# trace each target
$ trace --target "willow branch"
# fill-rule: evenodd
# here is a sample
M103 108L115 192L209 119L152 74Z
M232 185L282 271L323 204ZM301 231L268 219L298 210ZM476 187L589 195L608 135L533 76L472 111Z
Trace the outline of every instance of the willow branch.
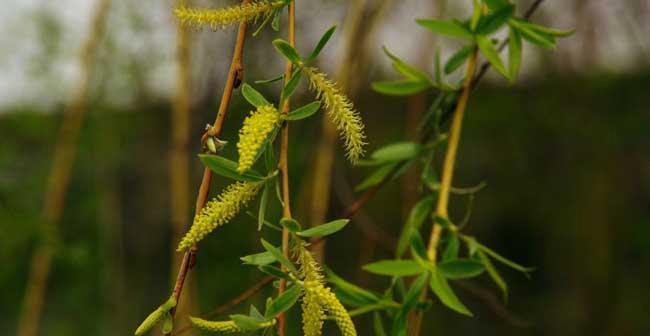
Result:
M289 138L289 126L286 121L282 127L280 156L279 163L279 169L281 172L282 190L283 206L283 217L288 218L292 217L291 211L290 198L288 162ZM295 1L292 1L289 5L288 34L288 39L291 46L295 47ZM283 228L282 237L282 251L285 257L289 257L289 232L287 228ZM284 312L278 316L278 332L279 336L285 336L285 327L286 321ZM293 67L293 63L288 61L286 67L284 84L288 83L291 78ZM282 113L288 114L290 110L290 102L288 97L282 108ZM281 295L286 287L286 281L282 280L279 285L278 291Z
M241 83L243 76L243 52L247 29L247 23L243 20L239 25L237 37L234 48L231 64L228 73L216 119L210 133L214 136L218 137L221 133L231 98L235 88ZM194 265L195 257L197 250L197 246L195 245L184 253L173 290L172 296L179 302L188 273ZM212 174L208 168L204 168L203 176L196 200L195 213L200 213L207 200ZM250 0L242 0L242 3L248 3ZM176 311L172 309L171 313L173 317Z
M72 170L76 155L80 131L87 112L89 90L92 74L92 68L95 62L97 46L103 32L111 0L99 0L91 23L90 32L82 48L80 58L80 78L74 91L71 102L67 107L55 150L42 212L44 236L45 240L38 246L32 257L31 266L17 332L17 336L34 336L38 334L45 294L53 257L55 252L54 242L57 238L56 234L57 226L64 208L65 198L70 182Z

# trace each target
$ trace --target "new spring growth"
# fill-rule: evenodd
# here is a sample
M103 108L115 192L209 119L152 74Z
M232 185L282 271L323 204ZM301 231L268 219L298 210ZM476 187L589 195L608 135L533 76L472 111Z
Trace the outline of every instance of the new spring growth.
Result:
M179 245L178 252L187 249L201 240L209 233L215 229L231 220L251 199L255 197L263 183L257 182L238 182L231 185L215 199L207 203L200 213L195 216L193 224L188 233L184 236Z
M347 157L354 165L364 153L365 140L364 125L360 116L354 109L352 102L343 94L340 91L335 83L327 79L326 75L321 72L315 67L304 67L303 72L309 79L311 89L317 92L317 96L321 101L325 107L328 115L338 130L340 135L343 140Z
M220 335L228 335L245 333L251 330L245 330L241 328L233 321L210 321L199 318L194 317L190 317L190 320L193 326L196 328L209 333ZM267 328L272 326L275 324L275 320L259 323L259 329Z
M142 335L146 333L165 318L169 314L170 310L176 306L176 300L174 297L170 297L165 303L160 306L149 315L140 325L135 332L135 335L138 336Z
M299 260L301 266L300 273L304 280L303 284L305 292L302 303L303 315L303 331L306 336L320 336L322 333L322 324L326 311L338 326L343 336L356 336L357 334L355 327L349 314L332 291L328 288L324 286L322 276L320 271L320 267L311 254L305 247L303 243L298 246Z
M230 24L237 23L243 21L254 21L263 15L268 13L277 8L281 7L285 4L280 1L271 2L269 1L254 1L249 3L232 6L220 9L202 9L188 8L184 6L177 7L174 11L175 15L184 26L193 27L200 27L208 24L213 31L222 28Z
M280 118L280 114L276 108L271 105L265 105L260 107L244 120L243 126L239 133L239 141L237 145L239 155L238 172L243 173L251 168L256 158L260 148L263 146L269 134L272 132Z

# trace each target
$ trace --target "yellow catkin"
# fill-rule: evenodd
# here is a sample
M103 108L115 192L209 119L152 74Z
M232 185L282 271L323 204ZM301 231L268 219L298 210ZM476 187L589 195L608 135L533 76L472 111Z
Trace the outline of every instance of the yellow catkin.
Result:
M238 182L231 185L215 199L207 203L200 213L195 216L193 224L191 228L181 241L178 248L179 251L187 249L197 243L213 230L231 220L251 199L255 197L263 183L257 182Z
M224 27L230 24L237 23L244 21L253 21L276 8L282 7L283 3L278 1L274 2L264 1L256 1L248 3L219 9L206 9L190 8L182 6L175 9L174 14L183 25L191 27L200 27L206 25L210 26L211 29L216 30Z
M168 314L170 310L176 306L176 301L172 296L170 299L151 313L140 325L137 329L134 334L138 336L145 334L161 321L162 321L166 314Z
M318 336L322 334L322 323L325 316L325 311L332 317L341 331L343 336L356 336L357 332L349 314L332 291L324 285L319 265L308 250L301 244L298 251L299 255L299 261L301 265L301 276L303 277L305 293L302 304L303 312L303 331L306 336Z
M254 163L259 150L264 144L268 136L272 132L280 118L280 115L277 109L271 105L266 105L260 107L244 120L243 126L239 133L239 141L237 144L239 155L239 161L237 170L242 173L250 169Z
M353 104L339 89L335 83L327 79L326 75L321 72L315 67L304 67L303 71L309 80L311 89L317 92L318 97L321 101L326 109L328 115L338 130L341 137L344 141L344 145L347 157L354 165L364 153L365 140L364 125L358 112L354 110Z
M203 331L219 335L224 335L239 334L247 332L247 330L244 330L238 326L232 321L210 321L199 318L194 317L190 317L190 321L194 327ZM272 326L275 324L275 320L267 322L263 322L259 324L259 329L267 328Z

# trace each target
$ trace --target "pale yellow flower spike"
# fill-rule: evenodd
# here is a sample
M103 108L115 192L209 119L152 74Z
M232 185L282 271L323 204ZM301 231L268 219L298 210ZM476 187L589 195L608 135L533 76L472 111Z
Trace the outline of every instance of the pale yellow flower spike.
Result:
M194 327L203 331L219 335L225 335L240 334L244 333L249 332L237 326L235 322L231 321L210 321L199 318L194 317L190 317L190 321ZM271 327L275 324L275 320L271 320L273 321L263 322L259 324L260 329Z
M178 252L189 248L193 245L197 243L213 230L231 220L251 199L255 197L263 183L257 182L238 182L231 185L221 194L216 198L207 203L200 213L195 216L193 224L188 233L184 236L179 245Z
M239 156L238 172L243 173L251 168L260 149L264 144L268 136L273 130L276 124L280 120L280 115L277 109L271 105L266 105L260 107L244 120L243 126L239 133L239 141L237 145Z
M199 27L205 25L209 25L214 31L227 25L244 21L253 21L276 8L282 7L283 3L279 1L272 2L266 1L255 1L249 3L227 7L220 9L200 9L188 8L184 6L177 7L173 12L183 25L193 27Z
M303 310L303 331L306 336L320 336L322 333L322 323L325 315L323 311L327 311L330 316L337 324L343 336L356 336L357 332L349 314L332 291L328 288L324 286L322 276L320 272L320 267L309 252L302 243L299 247L299 261L301 265L301 275L304 279L304 285L305 293L302 306Z
M325 107L329 116L339 132L344 141L344 145L348 159L355 164L364 153L365 140L364 125L358 112L354 110L352 102L343 94L339 90L335 83L327 79L326 75L321 72L315 67L304 67L303 71L308 78L310 83L310 88L316 91L319 98Z

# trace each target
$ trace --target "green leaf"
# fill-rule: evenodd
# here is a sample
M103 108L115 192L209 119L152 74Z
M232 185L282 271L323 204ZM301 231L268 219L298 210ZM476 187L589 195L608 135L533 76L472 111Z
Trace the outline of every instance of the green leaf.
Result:
M273 254L267 251L268 252L264 252L250 255L239 258L241 259L245 264L263 266L264 265L272 264L278 260L273 256Z
M482 35L491 35L504 25L514 14L514 5L507 5L494 12L481 20L477 28L477 32Z
M515 19L520 25L525 27L530 30L547 35L555 37L564 37L572 35L575 31L575 29L563 30L543 26L539 25L520 19Z
M411 142L399 142L397 143L390 144L376 150L372 153L371 158L378 161L389 162L395 162L409 160L414 158L418 156L421 152L422 146L419 144Z
M262 244L265 249L272 254L274 258L293 273L297 273L297 269L296 268L283 254L281 250L269 243L263 239L261 239Z
M313 61L320 53L324 47L329 41L334 33L336 29L336 26L333 26L327 30L320 39L308 58L307 62Z
M297 232L297 235L304 237L311 237L326 236L335 233L343 228L349 223L349 219L341 219L333 221L308 229L303 231Z
M457 259L459 254L459 250L460 246L458 237L456 233L450 232L448 235L448 239L447 244L443 253L443 255L442 260L445 261Z
M473 316L471 312L467 309L454 293L452 289L449 285L445 277L438 271L434 269L431 273L430 282L430 286L432 290L444 305L459 313L470 316Z
M252 169L240 175L237 171L237 163L220 156L204 154L200 154L199 157L203 164L213 172L221 176L240 181L248 181L252 182L263 181L265 178Z
M356 186L354 190L358 192L377 185L383 182L394 170L397 166L397 163L388 163L390 164L385 164L379 167L364 179L360 184Z
M484 3L487 5L490 10L495 11L499 10L500 9L505 6L509 6L510 4L508 0L484 0Z
M274 12L274 16L272 21L271 24L272 29L277 32L278 30L279 32L280 20L282 12L280 9L276 9Z
M283 103L292 96L296 89L302 78L302 73L298 68L297 70L293 72L291 77L284 87L281 93L281 102Z
M481 52L494 68L501 74L506 78L510 78L509 74L504 65L497 51L492 42L489 38L485 36L479 35L476 39L478 46Z
M424 270L420 264L413 260L384 260L365 265L363 269L369 272L382 275L395 276L409 276L421 274Z
M450 37L458 38L462 38L470 40L473 39L473 34L468 30L464 26L458 22L454 21L450 21L429 19L419 19L415 21L421 26L430 30L435 33Z
M476 29L482 15L483 10L481 1L479 0L473 0L473 10L472 15L470 21L470 28L472 32L476 31Z
M482 252L478 251L479 258L482 262L491 278L497 286L501 290L503 295L504 301L507 301L508 295L508 288L507 284L492 263L488 257Z
M269 265L264 265L259 267L259 270L265 273L278 278L290 281L291 279L288 274L284 272L280 269L276 267Z
M291 232L299 232L301 229L301 225L295 219L291 218L283 218L280 220L280 224Z
M399 239L397 249L397 257L401 257L407 249L410 239L410 233L414 230L418 230L426 219L430 215L433 208L434 198L433 196L427 196L414 205L410 212Z
M445 74L449 74L453 72L459 68L471 54L474 49L474 45L469 45L460 49L453 55L450 58L445 64L444 69Z
M483 252L491 257L497 261L509 267L525 274L532 272L534 268L525 267L514 262L502 256L491 249L475 241L478 250Z
M289 44L289 43L284 40L280 39L273 40L273 44L277 50L289 60L294 63L298 63L301 62L301 58L295 48Z
M426 259L427 257L427 250L421 235L420 235L419 231L415 230L411 230L410 240L411 244L411 249L413 257L417 257L422 265L425 267L429 267L430 261Z
M427 83L431 82L427 74L413 66L407 63L398 57L393 54L384 46L383 50L388 57L393 61L394 68L408 79L418 82Z
M260 323L261 321L246 315L239 314L235 314L228 317L240 328L245 331L252 331L257 330L261 328Z
M260 199L258 214L258 231L261 231L262 228L265 220L265 216L267 208L269 196L273 184L268 181L264 183L264 186Z
M253 304L251 304L249 310L249 316L259 321L264 321L265 319L264 317L259 311Z
M267 84L276 82L281 80L284 78L284 74L282 74L274 78L263 80L256 80L255 83L258 84Z
M321 103L320 101L315 101L292 111L288 113L285 117L286 120L295 121L304 119L309 117L316 113L320 109Z
M405 335L405 331L407 327L408 315L416 307L423 288L426 284L428 275L427 273L423 273L414 280L409 289L404 296L402 306L396 315L393 321L392 335Z
M242 88L242 93L245 99L252 105L256 107L266 106L271 104L265 99L263 95L248 84L245 83Z
M373 315L373 323L374 335L377 336L387 336L386 332L384 328L380 313L378 312L374 312Z
M546 49L554 49L556 44L554 36L543 32L537 31L533 29L528 25L523 24L522 21L511 19L508 23L517 30L525 40L531 43Z
M379 296L365 289L351 283L338 276L328 268L324 268L326 273L328 282L332 283L339 291L344 293L347 298L354 300L354 304L359 306L372 305L377 303L381 300Z
M509 38L508 42L509 46L508 48L509 56L509 65L510 79L514 82L518 75L520 68L521 64L522 52L522 40L521 36L516 29L509 29Z
M457 259L455 260L443 261L437 265L438 270L445 278L450 279L462 279L474 277L482 274L485 269L484 265L480 262L472 259Z
M432 87L431 83L427 82L408 80L398 80L396 81L387 81L373 82L372 85L373 90L386 95L403 96L410 95L421 92Z
M166 334L170 333L173 329L173 319L170 313L168 311L164 316L162 325L161 330L164 333L162 334Z
M302 289L298 286L294 285L289 288L282 294L277 298L271 302L271 303L268 307L265 315L267 319L271 319L275 317L289 309L296 303L300 296Z

